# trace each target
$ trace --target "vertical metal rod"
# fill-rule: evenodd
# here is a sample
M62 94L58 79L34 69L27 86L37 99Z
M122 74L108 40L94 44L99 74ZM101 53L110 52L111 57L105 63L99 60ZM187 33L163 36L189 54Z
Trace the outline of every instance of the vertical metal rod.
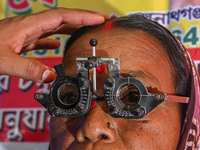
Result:
M97 94L97 92L96 89L97 91L96 86L96 69L97 68L93 67L93 92L96 96ZM95 46L92 46L92 54L95 58L96 53L95 55Z
M95 67L97 66L93 66L93 95L97 95L95 96L99 95L97 94L96 81L96 68ZM95 53L95 47L97 44L97 40L94 38L90 39L90 42L89 42L92 47L92 54L94 58L96 54ZM96 63L97 62L93 63L96 64Z
M92 56L93 56L97 55L95 53L95 46L92 46Z

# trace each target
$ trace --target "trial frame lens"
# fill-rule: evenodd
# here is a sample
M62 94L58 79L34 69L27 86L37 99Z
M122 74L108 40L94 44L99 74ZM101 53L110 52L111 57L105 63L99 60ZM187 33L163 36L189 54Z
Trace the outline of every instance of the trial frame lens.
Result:
M121 103L122 104L128 106L133 106L137 105L140 99L140 93L138 89L133 85L126 85L128 84L121 86L119 89L118 94L119 100Z
M79 99L79 90L74 84L70 83L67 83L63 84L63 85L59 87L58 92L57 90L58 99L60 102L61 103L66 106L70 106L76 103Z

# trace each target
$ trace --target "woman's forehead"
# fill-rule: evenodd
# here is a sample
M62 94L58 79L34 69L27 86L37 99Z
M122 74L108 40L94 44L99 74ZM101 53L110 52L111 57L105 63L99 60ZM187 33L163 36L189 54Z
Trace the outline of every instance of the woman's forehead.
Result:
M91 38L96 38L98 42L96 49L97 53L101 51L106 51L108 52L113 50L117 50L117 47L128 49L129 49L140 46L146 47L155 49L155 47L159 47L160 48L158 52L160 53L165 51L162 45L159 41L158 39L146 32L138 29L130 30L132 29L116 28L112 28L112 30L106 31L102 29L95 30L85 34L76 40L69 49L68 51L73 51L76 53L77 50L84 54L89 53L87 52L92 51L92 47L90 46L89 42Z
M89 43L90 39L92 38L96 38L98 42L97 46L96 47L96 56L107 58L119 58L120 62L124 62L135 61L143 59L147 63L146 59L152 63L156 63L159 61L161 64L163 61L160 56L164 56L165 57L164 61L166 61L166 59L169 64L169 59L167 58L165 50L161 43L154 37L147 33L143 31L139 30L130 30L119 28L112 28L112 30L107 31L101 30L93 31L86 34L82 36L74 42L68 50L64 58L64 62L71 63L71 60L75 60L78 56L78 58L86 57L84 58L91 57L92 55L92 48Z
M156 38L145 32L140 30L135 30L131 31L124 29L118 28L112 29L108 31L101 30L93 31L84 35L74 42L67 52L64 58L64 62L66 70L66 72L74 75L77 73L76 68L76 58L83 58L83 57L87 58L92 56L92 48L89 43L91 38L96 38L98 42L96 49L96 56L104 58L120 58L120 71L122 72L126 70L131 72L138 71L142 71L149 72L153 77L161 79L159 81L166 80L172 80L172 73L173 67L169 59L166 54L164 47L162 45ZM165 73L168 72L168 75Z

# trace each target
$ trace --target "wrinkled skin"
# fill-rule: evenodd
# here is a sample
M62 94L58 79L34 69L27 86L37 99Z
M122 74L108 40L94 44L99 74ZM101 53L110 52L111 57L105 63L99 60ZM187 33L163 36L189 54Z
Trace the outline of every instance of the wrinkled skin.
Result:
M177 148L178 143L180 136L180 129L181 127L179 103L167 102L162 103L142 119L134 119L112 118L107 112L105 105L105 101L98 101L95 107L91 109L87 115L80 118L51 118L50 125L50 145L52 150L61 149L68 149L75 150L83 149L88 150L92 149L99 150L101 149L130 150L134 149L139 150L152 150L161 149L172 150ZM86 34L77 40L70 48L64 58L64 64L67 73L73 75L77 74L75 58L80 57L88 57L92 55L92 49L89 43L90 38L95 38L99 41L96 47L96 56L118 58L120 59L120 71L122 76L132 76L142 81L150 93L160 93L175 94L174 75L173 67L166 54L164 49L159 41L154 37L140 30L133 30L133 31L117 28L113 28L109 31L99 30L99 29ZM97 74L97 78L98 92L103 94L103 86L104 82L107 77L107 70L102 74Z

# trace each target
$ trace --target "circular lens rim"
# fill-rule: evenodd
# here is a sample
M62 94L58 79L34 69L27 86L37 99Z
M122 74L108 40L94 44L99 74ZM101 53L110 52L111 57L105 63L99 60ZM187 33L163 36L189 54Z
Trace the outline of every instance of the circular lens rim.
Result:
M77 103L79 101L80 97L80 93L79 88L76 88L78 87L74 84L70 82L67 82L65 83L60 86L59 87L57 91L57 96L60 103L65 106L70 107ZM62 88L63 87L67 85L69 85L75 87L76 91L77 89L78 97L76 101L75 101L71 104L67 104L63 102L60 98L59 94Z
M126 110L130 111L128 110L133 109L139 104L141 98L140 94L141 96L141 92L138 87L137 89L137 86L129 83L128 83L124 83L126 84L123 84L120 86L119 87L117 90L117 94L116 92L117 95L116 95L118 102L118 104L121 104L117 106L121 108L119 109L122 109L128 111ZM121 90L126 86L131 86L135 87L138 91L139 98L138 99L137 103L132 105L127 105L122 102L120 98L120 94Z
M76 106L80 101L80 99L81 97L79 97L79 100L73 105L69 106L66 105L62 103L61 102L58 98L57 92L60 87L64 84L68 83L72 84L77 88L79 92L79 96L80 96L81 96L80 93L80 89L81 90L78 85L78 78L73 76L69 76L67 75L61 78L57 78L54 82L51 87L50 94L50 99L55 106L63 110L67 110L75 108Z

